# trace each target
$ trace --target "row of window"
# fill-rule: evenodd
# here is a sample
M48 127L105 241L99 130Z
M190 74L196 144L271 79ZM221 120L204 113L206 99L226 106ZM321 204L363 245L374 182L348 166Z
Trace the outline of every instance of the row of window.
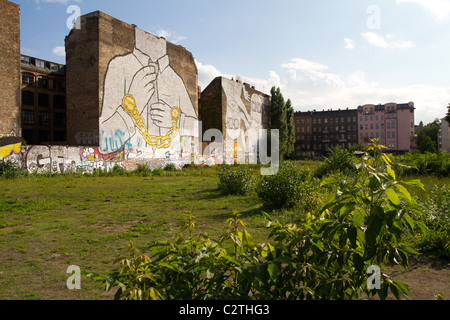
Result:
M35 123L35 113L34 111L26 110L22 110L22 124L25 125L34 125ZM63 113L59 113L55 112L54 114L53 112L53 125L55 126L62 127L66 126L66 115ZM50 126L50 113L48 112L38 112L38 124L41 126Z
M323 130L323 132L344 131L346 130L348 131L352 131L350 130L356 131L356 125L351 126L351 125L346 126L348 127L343 126L339 127L340 126L334 127L335 126L326 127L328 126L322 127L313 127L312 129L314 133L319 132L320 134ZM309 132L310 127L301 127L296 127L296 132L298 133L303 132L301 133Z
M376 124L371 123L370 125L368 124L363 125L362 123L360 126L360 130L369 130L369 126L370 128L371 129L383 129L385 128L385 124L384 123L378 124L380 123L374 123ZM396 123L394 122L390 122L386 123L386 128L389 129L395 129L396 125Z
M42 60L26 56L21 56L21 62L22 64L31 65L41 68L46 68L51 70L52 71L59 71L63 66L59 64L54 63L47 61Z
M22 93L22 105L35 105L35 96L34 92L25 90L23 90ZM59 95L53 95L53 107L56 108L65 108L66 106L66 100L65 96ZM47 107L51 106L50 105L50 95L49 95L45 93L38 93L38 106Z
M312 118L312 122L313 125L318 124L322 124L322 122L325 124L329 123L331 124L336 123L336 124L340 122L343 123L347 120L347 122L356 122L357 119L355 115L354 117L344 117L328 118L324 118L322 121L322 118ZM311 121L310 119L300 118L302 119L296 119L296 123L299 124L309 124Z
M385 138L385 132L380 132L382 133L376 132L375 134L373 133L367 134L369 133L360 133L360 139L368 139L370 136L370 139L379 138ZM392 132L387 132L387 138L391 138L395 139L396 137L396 132L394 131Z
M46 76L42 75L39 75L35 76L34 74L27 72L22 72L22 84L30 86L36 86L39 88L43 88L48 89L52 88L55 90L64 90L65 88L65 80L61 78L50 78ZM52 85L50 87L50 83L51 81Z
M324 134L323 136L315 135L297 135L297 140L307 141L314 140L312 141L331 140L347 140L345 139L352 140L357 140L357 134L346 134L348 135L343 134L331 135Z
M23 129L22 132L22 136L28 144L47 143L51 141L50 138L50 131L46 130L41 130L37 131L33 130ZM64 142L67 140L67 136L65 131L53 131L53 141L56 142Z

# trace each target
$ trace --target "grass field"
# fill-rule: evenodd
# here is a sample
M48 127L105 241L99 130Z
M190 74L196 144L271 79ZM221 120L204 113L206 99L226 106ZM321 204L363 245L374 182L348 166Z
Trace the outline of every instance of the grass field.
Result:
M225 225L224 221L238 211L249 225L249 230L257 241L266 241L267 231L261 213L263 209L257 195L239 196L224 196L217 190L218 178L214 168L206 168L197 172L165 173L160 176L141 177L137 176L117 176L105 177L66 175L59 175L51 177L32 177L20 179L0 179L0 299L49 299L112 299L112 294L106 295L102 286L83 276L80 290L68 290L66 284L69 275L65 272L70 265L76 265L85 271L105 272L116 267L114 260L120 256L128 243L133 240L138 248L149 240L172 239L178 232L188 212L196 216L201 232L207 232L213 237L219 237ZM425 178L425 184L450 183L450 179ZM306 162L298 164L303 167L315 167L315 162Z
M176 235L185 218L187 212L191 211L196 217L201 230L213 236L221 234L225 220L238 210L247 219L256 238L265 232L264 222L260 217L260 205L256 196L222 196L217 189L218 178L214 175L196 176L184 176L130 177L87 177L63 176L0 180L0 299L98 299L105 298L102 287L93 285L90 279L82 278L82 290L68 290L66 286L67 277L66 270L71 265L77 265L83 270L102 272L111 269L114 261L128 242L134 241L138 247L147 241L169 239Z

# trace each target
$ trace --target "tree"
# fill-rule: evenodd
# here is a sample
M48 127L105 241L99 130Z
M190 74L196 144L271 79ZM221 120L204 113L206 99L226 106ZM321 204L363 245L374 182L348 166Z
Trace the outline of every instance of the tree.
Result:
M286 156L292 156L293 152L294 154L296 138L295 131L294 114L294 110L290 99L288 99L286 103L287 121L287 151Z
M435 153L436 151L436 144L431 138L424 130L420 130L417 136L417 146L418 150L422 153L431 152Z
M280 159L284 158L286 154L287 150L287 142L286 144L288 134L287 121L286 104L279 88L272 87L271 92L271 129L278 129L280 141L279 142L279 147Z
M445 119L449 125L450 127L450 102L449 105L447 108L448 109Z

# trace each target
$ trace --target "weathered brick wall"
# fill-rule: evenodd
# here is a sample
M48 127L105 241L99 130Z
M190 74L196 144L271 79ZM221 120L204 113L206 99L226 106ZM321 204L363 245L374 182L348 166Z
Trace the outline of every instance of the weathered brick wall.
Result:
M70 145L96 145L103 154L122 152L133 157L141 157L159 159L180 159L189 160L197 151L195 146L198 142L198 91L197 87L198 73L192 54L184 48L168 42L163 38L157 37L125 22L121 21L101 12L97 11L81 17L81 28L73 30L66 38L67 65L68 141ZM123 100L127 96L132 96L138 113L133 114L123 106ZM155 117L154 110L162 116ZM152 83L141 83L150 79Z
M7 136L21 136L20 123L20 24L19 5L10 2L5 0L0 0L0 68L0 75L3 80L0 89L0 135Z

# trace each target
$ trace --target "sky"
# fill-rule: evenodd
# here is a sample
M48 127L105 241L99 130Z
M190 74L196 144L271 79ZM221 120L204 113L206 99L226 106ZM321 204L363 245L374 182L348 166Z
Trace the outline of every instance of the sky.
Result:
M64 39L68 34L76 16L99 10L153 34L166 37L168 41L184 47L194 55L199 73L199 84L203 89L217 76L239 79L255 86L257 90L268 93L273 86L279 87L285 99L291 99L296 111L354 108L365 104L406 103L411 101L415 103L416 125L421 121L425 124L444 117L450 102L450 0L276 0L163 0L11 0L21 6L21 53L60 63L65 63Z

